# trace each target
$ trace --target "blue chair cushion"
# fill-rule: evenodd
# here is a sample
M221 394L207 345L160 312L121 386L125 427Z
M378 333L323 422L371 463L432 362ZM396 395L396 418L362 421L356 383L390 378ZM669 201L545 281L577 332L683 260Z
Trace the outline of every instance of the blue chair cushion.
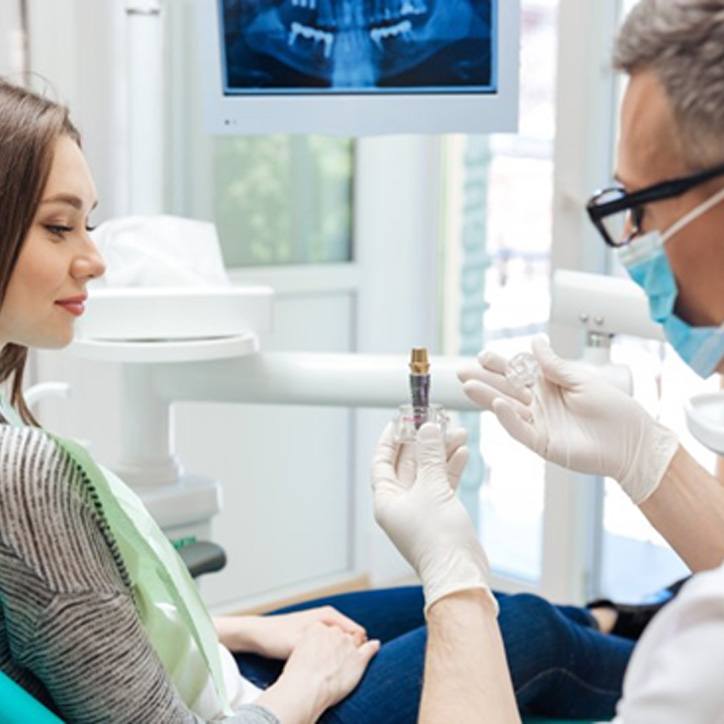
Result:
M0 720L5 724L27 724L31 722L35 724L63 724L59 718L45 707L8 676L0 672Z
M596 724L590 720L566 720L535 717L523 717L523 724Z

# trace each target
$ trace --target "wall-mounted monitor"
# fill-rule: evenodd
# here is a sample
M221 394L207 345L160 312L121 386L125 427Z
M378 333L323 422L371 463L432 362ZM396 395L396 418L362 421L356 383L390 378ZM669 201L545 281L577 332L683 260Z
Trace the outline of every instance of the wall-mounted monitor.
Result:
M517 128L520 0L197 0L201 33L200 55L208 127L212 132L236 134L297 133L365 134L513 131Z

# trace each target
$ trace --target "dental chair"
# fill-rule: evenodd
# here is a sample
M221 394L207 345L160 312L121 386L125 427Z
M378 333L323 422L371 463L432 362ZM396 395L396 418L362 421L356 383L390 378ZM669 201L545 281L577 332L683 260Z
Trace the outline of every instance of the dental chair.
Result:
M0 721L4 724L27 724L31 722L35 724L63 724L61 720L31 696L7 676L0 674ZM523 724L577 724L570 720L556 720L537 718L526 718ZM577 722L578 724L593 724L589 722Z
M61 719L51 712L8 677L0 673L0 723L5 724L27 724L31 722L35 724L63 724ZM570 720L556 720L537 718L525 718L523 724L593 724L589 722L574 722Z

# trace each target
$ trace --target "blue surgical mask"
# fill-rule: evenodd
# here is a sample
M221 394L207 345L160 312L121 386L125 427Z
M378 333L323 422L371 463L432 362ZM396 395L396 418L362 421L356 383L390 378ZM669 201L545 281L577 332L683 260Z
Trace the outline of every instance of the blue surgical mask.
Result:
M716 194L684 216L664 233L655 230L636 238L629 244L617 250L619 258L631 277L647 294L652 319L662 325L665 336L680 356L696 373L705 378L713 374L724 357L724 323L718 327L712 326L694 327L675 315L674 310L678 294L678 287L665 250L665 242L694 220L724 200L724 188Z

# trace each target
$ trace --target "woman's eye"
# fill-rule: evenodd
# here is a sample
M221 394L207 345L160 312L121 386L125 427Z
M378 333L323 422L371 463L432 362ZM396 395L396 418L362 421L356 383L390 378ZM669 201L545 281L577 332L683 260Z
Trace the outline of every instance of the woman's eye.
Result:
M96 230L97 226L98 225L92 225L94 226L88 225L87 224L85 228L86 232L91 233Z
M67 233L73 231L72 227L61 225L46 225L46 228L52 235L62 237Z

